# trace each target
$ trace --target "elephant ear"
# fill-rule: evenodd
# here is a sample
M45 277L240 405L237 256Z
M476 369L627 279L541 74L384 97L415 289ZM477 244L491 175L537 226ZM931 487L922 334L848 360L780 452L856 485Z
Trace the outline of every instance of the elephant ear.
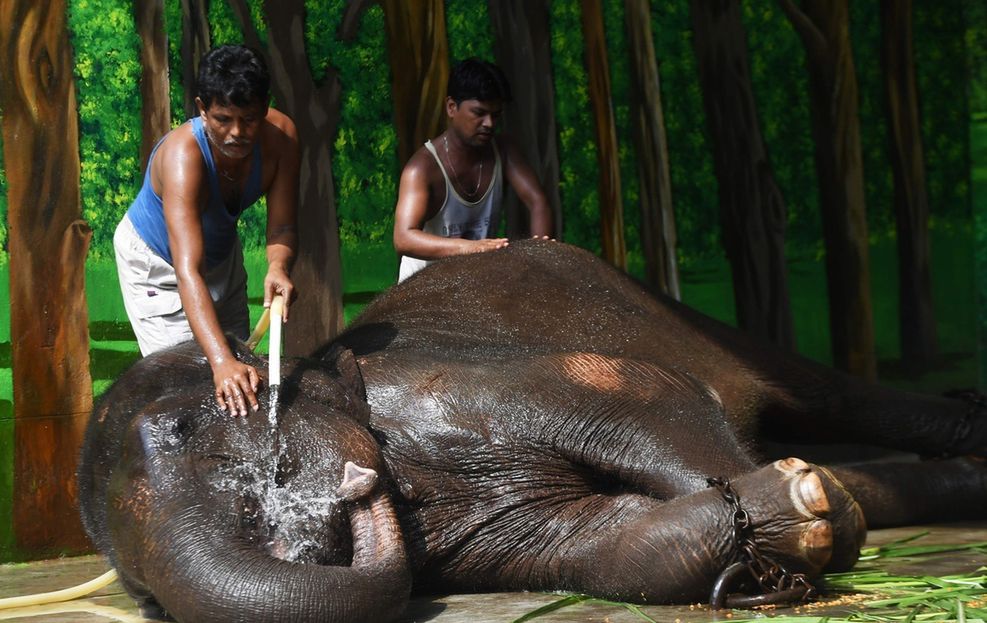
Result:
M365 402L367 398L365 383L357 361L352 351L339 343L332 343L322 355L322 362L329 370L332 375L345 387L351 391L359 398Z

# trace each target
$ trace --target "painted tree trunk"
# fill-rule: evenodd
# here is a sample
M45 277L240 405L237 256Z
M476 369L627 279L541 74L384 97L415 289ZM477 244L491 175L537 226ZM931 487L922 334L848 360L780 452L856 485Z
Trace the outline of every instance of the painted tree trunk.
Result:
M563 225L559 182L560 178L551 61L551 41L549 27L549 2L545 0L488 0L488 9L494 32L494 51L497 62L507 76L511 86L513 102L505 106L504 125L535 172L552 210L555 238L560 239ZM504 208L508 237L524 237L530 233L525 209L515 194L511 191L505 194Z
M190 119L199 113L195 103L195 86L200 58L210 49L211 39L208 17L209 0L181 0L182 14L182 38L181 47L182 69L182 82L184 93L184 103L185 117Z
M912 2L908 0L881 0L882 60L886 93L886 112L888 123L889 153L893 174L899 272L899 300L901 359L908 365L920 368L933 362L938 354L936 328L932 302L928 221L929 208L913 54L912 25Z
M625 0L624 8L631 73L631 115L640 189L641 239L646 271L646 282L652 291L659 292L680 300L681 296L676 254L676 231L671 191L668 152L657 62L652 36L650 6L649 0Z
M731 268L737 321L740 328L789 350L794 349L795 338L789 296L784 246L787 212L783 198L775 181L760 128L751 82L748 51L739 0L714 1L691 0L691 13L694 44L718 183L722 239Z
M805 45L808 66L813 139L825 244L832 352L835 365L859 377L870 380L876 379L876 365L870 284L869 252L858 113L858 89L849 35L847 0L804 0L800 9L790 0L778 0Z
M622 270L626 269L626 251L624 237L623 212L616 131L611 95L611 83L607 55L601 0L581 0L581 17L585 48L585 56L589 85L589 96L593 112L599 174L598 190L601 221L602 250L604 259Z
M134 7L136 28L141 41L141 62L142 68L141 81L142 123L141 166L142 171L146 168L149 156L158 140L170 130L170 108L168 51L166 31L164 25L164 0L135 0Z
M448 47L443 0L379 0L385 15L392 80L392 96L394 103L399 162L402 167L424 142L445 130L446 120L444 104L449 71Z
M6 0L0 4L0 107L3 111L4 162L8 181L10 286L10 312L14 405L13 526L16 548L26 556L43 556L84 550L89 547L78 517L74 468L92 401L92 386L89 368L89 338L84 266L92 230L81 220L77 112L64 0Z
M339 79L332 70L321 87L316 85L311 75L304 40L304 0L265 0L263 6L268 28L268 44L263 46L249 14L246 0L231 0L231 5L244 32L246 42L258 50L265 50L272 79L272 90L277 107L293 119L297 128L301 150L297 256L291 275L298 292L298 298L291 308L291 319L284 332L285 354L292 356L305 356L337 334L343 326L342 293L338 231L331 168L331 145L337 129L340 91Z

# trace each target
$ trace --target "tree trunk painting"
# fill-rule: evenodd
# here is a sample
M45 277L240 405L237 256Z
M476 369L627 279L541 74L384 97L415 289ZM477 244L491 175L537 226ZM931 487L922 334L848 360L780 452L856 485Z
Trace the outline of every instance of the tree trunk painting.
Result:
M398 160L402 167L424 142L445 130L446 120L444 105L450 65L445 20L444 0L417 0L411 3L404 0L378 0L384 12L391 70L396 129L398 140ZM366 7L370 2L357 2L357 6Z
M676 233L671 191L668 152L657 62L651 30L650 0L624 0L624 10L630 60L632 101L631 114L640 188L641 238L646 270L646 282L652 291L659 292L680 300L681 296L676 254Z
M243 31L247 44L258 50L265 50L272 78L272 90L277 107L293 119L297 127L301 148L301 168L299 197L297 258L291 275L299 294L284 334L286 355L304 356L336 335L343 327L342 288L338 231L331 168L331 143L336 134L340 104L340 88L338 77L331 69L322 86L317 86L311 75L304 40L304 0L264 0L263 6L268 28L268 44L265 48L251 19L246 0L229 0Z
M849 36L847 0L803 0L801 9L791 0L779 0L781 7L799 35L806 50L810 90L810 103L817 175L822 209L830 312L830 329L834 365L864 379L876 379L876 362L870 286L869 253L858 112L858 89Z
M141 62L142 68L141 79L142 125L141 170L145 170L150 153L157 141L167 133L170 127L169 77L167 39L164 24L164 0L135 0L134 7L136 28L141 41Z
M84 267L92 230L80 218L80 173L76 100L73 82L72 56L66 25L66 3L62 0L6 0L0 4L0 67L0 102L9 205L10 313L14 409L13 522L15 545L22 553L40 557L85 550L89 545L79 521L76 496L75 464L86 421L92 406L92 385L89 369L89 336Z
M198 111L195 102L195 86L200 58L210 49L211 39L208 17L209 0L181 0L182 16L182 37L181 48L182 70L182 82L184 93L185 119L191 118L197 115Z
M505 71L511 86L514 101L504 108L504 127L519 146L525 158L535 171L552 209L555 238L560 238L563 224L559 186L560 177L551 62L551 44L549 26L549 2L545 0L489 0L488 9L494 31L494 51L498 65ZM507 192L505 196L504 208L508 237L523 237L530 233L527 228L524 209L514 192Z
M935 320L932 303L928 222L929 210L913 52L911 0L881 0L882 60L886 94L886 109L889 131L889 153L893 174L899 272L899 308L901 356L906 365L922 368L936 359L938 352Z
M599 200L601 219L602 250L604 259L622 270L626 270L626 251L624 237L623 213L615 120L612 105L610 80L601 0L581 0L581 17L585 48L585 56L589 85L589 95L593 112L599 172Z
M788 217L783 198L775 181L760 128L751 81L746 39L739 0L714 1L691 0L691 13L695 48L707 123L713 147L714 166L718 182L722 238L731 266L737 321L740 328L789 350L794 349L795 338L789 296L783 238Z

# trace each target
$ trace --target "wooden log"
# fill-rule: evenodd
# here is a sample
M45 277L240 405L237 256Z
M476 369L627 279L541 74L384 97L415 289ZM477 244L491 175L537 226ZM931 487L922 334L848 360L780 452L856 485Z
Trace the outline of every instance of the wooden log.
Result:
M602 250L603 258L621 270L626 270L626 248L624 236L623 211L619 164L619 151L611 93L611 83L608 62L601 0L581 0L582 29L585 42L585 59L589 84L589 96L593 112L599 174L598 185Z
M84 288L85 260L92 231L80 219L80 176L76 103L64 0L7 0L0 5L0 91L0 106L3 110L4 158L8 180L11 331L15 436L13 522L15 546L22 557L39 557L84 550L89 546L78 517L74 468L85 422L92 407L92 384L89 370L88 317Z

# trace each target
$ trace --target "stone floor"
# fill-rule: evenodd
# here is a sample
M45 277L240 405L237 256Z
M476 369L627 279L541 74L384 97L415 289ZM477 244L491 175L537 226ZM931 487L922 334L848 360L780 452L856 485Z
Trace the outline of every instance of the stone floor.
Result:
M498 593L494 594L437 596L414 599L409 608L407 622L466 623L509 623L536 609L559 599L557 595L534 593ZM136 623L145 621L118 584L114 583L86 598L64 603L0 611L0 620L28 623L99 623L113 621ZM0 598L56 590L73 586L97 577L109 568L100 556L80 557L0 566ZM867 545L879 545L929 530L916 544L957 544L987 542L987 521L871 531ZM940 554L901 562L889 568L897 574L940 575L971 572L987 564L987 554L968 551L964 553ZM640 617L618 606L595 604L577 604L537 618L538 623L584 622L613 623L641 623ZM643 606L640 610L659 623L692 623L745 618L745 613L715 613L699 605L672 607ZM845 616L854 606L811 604L798 610L785 608L759 613L760 617L801 614Z

